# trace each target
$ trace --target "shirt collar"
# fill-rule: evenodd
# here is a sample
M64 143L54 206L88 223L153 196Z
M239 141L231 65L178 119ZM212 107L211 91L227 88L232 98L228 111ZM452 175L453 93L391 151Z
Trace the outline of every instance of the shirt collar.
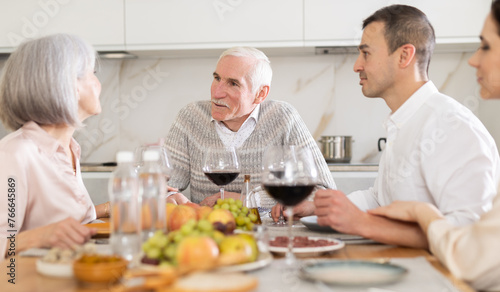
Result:
M58 150L64 151L62 146L57 139L56 139L49 134L36 123L31 120L23 125L21 129L26 136L32 138L36 143L41 152L45 153L49 156L53 156ZM81 154L81 149L79 145L75 139L71 138L70 144L70 148L77 159L79 159Z
M419 109L427 100L433 94L438 92L438 90L432 81L428 81L419 88L416 92L412 94L409 99L404 102L394 113L390 114L386 121L386 124L391 122L399 128L405 124Z
M251 119L252 119L257 123L259 118L260 104L258 104L245 121L240 128L241 129L245 123ZM213 117L211 117L211 121L215 121L216 122L224 128L229 130L224 123L220 121L216 121Z

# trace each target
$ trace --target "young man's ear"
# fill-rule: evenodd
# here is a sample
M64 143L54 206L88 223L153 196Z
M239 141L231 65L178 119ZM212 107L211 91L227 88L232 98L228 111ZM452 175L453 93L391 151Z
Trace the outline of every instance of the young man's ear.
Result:
M399 65L400 67L405 68L409 66L411 62L415 59L416 55L416 49L414 45L408 44L404 44L406 45L401 46L399 50L400 50L400 54Z
M265 100L268 95L270 88L270 86L268 85L263 85L265 86L261 86L261 87L258 91L255 97L254 103L256 104L260 104L261 103Z

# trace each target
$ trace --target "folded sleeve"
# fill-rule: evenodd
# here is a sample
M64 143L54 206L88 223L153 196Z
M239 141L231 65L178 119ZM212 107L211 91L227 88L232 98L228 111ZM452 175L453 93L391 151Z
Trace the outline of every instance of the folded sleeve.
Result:
M434 222L429 226L428 233L429 242L431 251L440 261L446 265L453 275L470 283L475 289L482 290L489 290L500 291L500 250L498 246L500 239L500 196L497 194L494 201L492 209L481 217L479 221L469 225L461 227L454 226L446 220L439 220Z

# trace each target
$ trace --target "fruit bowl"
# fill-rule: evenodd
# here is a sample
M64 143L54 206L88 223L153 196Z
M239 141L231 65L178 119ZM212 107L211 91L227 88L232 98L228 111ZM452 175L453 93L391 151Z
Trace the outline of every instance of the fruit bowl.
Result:
M127 268L128 261L118 256L96 255L85 255L74 262L73 267L74 276L81 282L90 283L113 283L120 279Z

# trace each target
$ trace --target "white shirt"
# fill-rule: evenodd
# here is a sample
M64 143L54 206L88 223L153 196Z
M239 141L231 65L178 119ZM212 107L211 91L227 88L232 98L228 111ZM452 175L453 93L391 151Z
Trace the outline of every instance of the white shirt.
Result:
M212 121L215 121L215 127L216 131L223 143L227 147L232 147L239 148L246 140L251 134L254 130L257 124L260 107L259 103L245 121L237 132L234 132L228 128L226 126L223 122L214 120L212 117Z
M424 201L434 204L454 225L463 225L477 220L481 214L489 210L498 185L500 164L497 148L493 139L486 129L473 113L455 100L439 92L430 80L415 92L398 110L390 115L385 123L387 134L387 143L379 165L378 175L374 187L367 190L350 193L349 197L360 209L365 210L390 204L393 200L416 201Z

